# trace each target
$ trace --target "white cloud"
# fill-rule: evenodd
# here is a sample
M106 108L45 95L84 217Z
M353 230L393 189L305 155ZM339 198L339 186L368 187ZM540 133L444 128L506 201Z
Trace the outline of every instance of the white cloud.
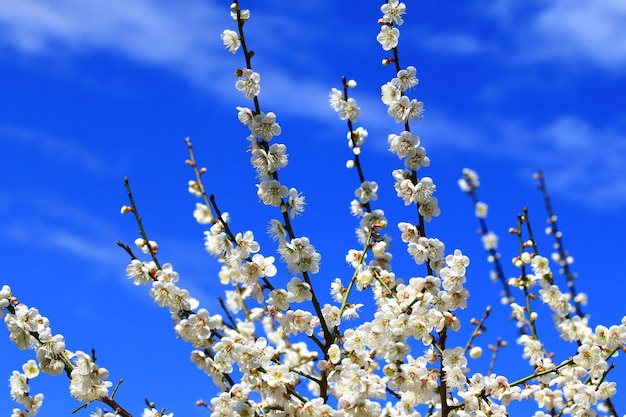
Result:
M119 164L119 158L115 161L102 159L94 152L89 150L78 143L64 138L55 137L47 133L38 130L25 127L4 124L0 124L0 137L4 141L10 141L18 144L30 150L44 155L46 159L60 163L71 165L87 172L103 175L119 174L122 170Z
M2 41L29 53L52 53L56 48L81 49L99 48L110 49L152 62L170 61L192 56L191 53L201 50L210 44L218 43L206 29L213 27L219 21L213 16L220 16L210 5L196 2L182 2L172 3L138 0L130 0L122 2L113 2L69 0L60 0L49 2L42 2L30 0L13 1L11 7L0 8L0 18L5 26Z
M209 85L218 88L224 84L215 81L233 73L219 68L224 53L219 34L230 18L226 8L213 6L211 2L188 1L174 2L139 0L126 0L122 2L69 0L43 2L32 0L12 1L11 7L0 8L0 43L29 56L55 57L68 55L87 56L94 53L106 52L123 56L128 59L144 64L163 66L198 84Z
M227 7L210 2L193 0L177 2L138 0L120 2L70 0L58 0L51 2L41 2L33 0L14 1L11 7L0 8L0 42L28 56L54 57L67 55L82 56L104 52L116 54L138 63L160 66L190 82L214 93L226 100L245 104L234 88L234 68L243 64L240 56L231 59L230 54L224 50L219 34L226 28L236 28ZM265 11L254 12L259 24L250 30L253 34L253 45L264 46L264 56L257 58L256 63L263 62L262 87L272 81L271 88L263 88L262 95L266 106L278 107L285 113L317 118L329 116L318 104L325 101L328 87L310 77L312 66L326 65L308 52L311 43L324 42L331 36L315 27L305 27L309 23L300 9L321 13L319 4L314 7L303 5L289 14L303 17L299 20L288 18L284 9L279 15ZM281 72L275 68L294 65L308 70L304 75L301 71ZM313 106L303 104L299 98L303 96L313 97ZM292 44L296 38L300 47L295 49ZM296 98L292 91L300 91Z
M9 234L19 241L37 242L41 236L46 234L41 231L58 229L58 225L66 225L63 234L71 234L70 230L80 230L85 235L96 236L115 242L116 236L111 224L91 211L74 202L69 203L65 200L52 192L46 191L37 192L34 199L32 190L16 189L0 192L0 199L6 203L0 212L11 224L17 226ZM39 219L42 223L36 225L31 219Z
M241 57L232 58L224 50L218 35L222 29L233 25L224 6L193 0L174 2L139 0L116 2L73 0L57 0L48 2L22 0L11 2L11 7L0 8L0 42L26 54L48 56L58 53L85 55L100 51L108 51L138 62L160 66L239 104L245 103L234 89L233 66ZM624 203L626 196L617 180L626 161L623 146L624 139L615 128L597 126L577 116L565 115L541 126L535 126L496 115L484 125L484 120L450 122L449 116L434 109L427 104L426 116L417 129L427 147L443 142L472 151L478 146L489 155L542 164L554 172L559 184L574 196L602 201L614 200ZM485 2L477 1L475 11L498 26L490 31L502 35L504 39L497 48L498 40L461 29L422 37L429 49L464 55L494 52L512 45L507 56L533 60L558 59L566 61L585 59L605 68L618 68L626 63L626 3L622 0L585 1L581 0L557 0L519 4L501 0L484 7ZM262 98L265 110L277 111L279 115L299 115L336 123L326 101L326 94L332 85L326 85L315 75L325 63L320 57L307 55L308 46L329 41L337 34L327 34L313 23L298 17L284 19L285 13L293 17L302 10L291 1L289 11L274 16L261 9L255 35L255 45L272 45L256 59L262 68ZM37 140L47 152L61 154L85 164L90 170L100 170L104 163L80 148L39 134L18 129L16 136L24 140ZM376 93L358 99L364 109L375 109L363 123L376 127L390 124L378 108L379 99ZM312 71L276 71L276 67L303 68L312 65ZM304 50L294 49L288 41L294 37L303 42ZM362 35L348 31L349 43L358 45L354 38ZM15 134L6 126L0 127L0 135ZM324 5L313 11L324 15ZM587 184L587 190L581 191L580 184ZM593 188L588 183L600 179Z
M414 36L421 45L433 53L459 56L488 54L525 65L540 61L560 61L566 64L591 64L595 67L613 71L623 69L626 64L626 3L622 0L558 0L515 2L504 0L489 1L475 0L466 13L464 21L469 23L448 31L434 24L428 33L418 33Z
M499 28L504 40L509 39L514 43L506 49L508 55L521 62L548 61L560 60L567 64L581 64L586 62L600 68L611 70L623 68L626 64L626 3L621 0L604 0L598 1L576 0L553 0L542 2L517 3L504 0L500 0L481 8L491 17Z
M623 180L626 166L626 134L610 127L598 127L576 116L564 115L563 116L538 129L528 138L532 147L537 150L537 160L544 165L545 170L553 173L550 182L556 187L570 193L577 200L590 205L600 206L610 204L626 204L626 184Z
M439 137L450 137L468 152L481 155L483 159L511 160L521 167L521 172L524 176L541 168L545 172L552 192L566 198L597 209L626 205L626 184L623 180L626 168L626 135L623 130L613 126L597 126L579 116L564 114L542 125L533 125L525 121L508 119L501 117L458 124L445 122L445 117L439 117L443 120L436 124L428 136ZM473 143L473 149L467 145Z
M552 2L536 16L530 29L531 39L542 43L537 44L533 43L533 48L539 56L563 57L569 59L583 57L603 67L614 69L626 66L626 3L622 0L604 0L598 1L576 0L561 0Z
M440 52L445 51L446 54L458 55L462 56L467 55L474 55L484 53L494 49L490 42L480 38L476 35L468 33L458 32L447 32L445 33L434 33L426 36L422 36L419 42L431 52Z
M59 252L69 254L70 257L74 257L89 261L96 262L103 267L119 268L124 257L123 251L114 244L115 240L111 239L105 242L102 238L96 239L84 229L77 231L71 231L72 225L64 225L52 222L49 218L35 221L21 217L11 216L11 225L4 230L0 236L3 241L22 246L34 248L48 252Z

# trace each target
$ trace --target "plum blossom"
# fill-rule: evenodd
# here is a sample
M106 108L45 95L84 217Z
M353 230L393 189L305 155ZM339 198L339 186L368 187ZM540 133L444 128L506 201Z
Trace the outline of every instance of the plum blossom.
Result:
M358 200L363 204L373 201L377 200L378 196L377 197L378 183L371 181L363 181L360 187L355 190L355 196L360 199Z
M339 118L342 120L350 120L352 123L356 122L361 114L361 109L357 105L356 101L352 98L348 98L339 109Z
M211 209L207 206L201 203L196 203L196 208L193 213L194 217L199 224L210 224L214 221L213 215Z
M91 402L99 399L108 396L108 389L112 386L112 382L104 380L109 374L107 369L100 367L94 363L90 356L81 351L76 351L75 356L76 367L71 372L70 392L73 397L80 401Z
M244 95L247 99L251 99L257 96L260 92L260 75L257 73L249 69L242 70L238 80L235 84L236 89L244 93Z
M409 89L417 85L419 81L418 80L416 75L417 71L415 67L410 66L405 69L400 70L397 75L397 78L392 79L390 82L402 92L404 92Z
M406 13L406 4L402 3L397 0L390 0L381 6L381 11L384 15L383 16L383 21L397 25L402 25L403 23L402 15Z
M237 116L246 131L250 162L257 174L259 199L279 214L269 222L268 232L289 273L279 275L274 256L264 256L252 230L239 231L211 198L211 207L197 202L193 217L205 227L205 249L220 262L218 280L228 286L221 307L226 315L212 314L191 296L171 264L157 261L157 244L143 235L134 242L148 261L132 258L125 271L135 285L151 283L147 293L170 313L176 335L192 346L191 360L221 391L205 404L214 416L290 416L301 417L420 416L422 411L448 417L489 416L505 417L509 403L529 398L546 411L536 411L535 417L554 415L594 416L618 391L608 371L615 354L626 344L626 316L617 325L589 327L590 317L575 313L570 301L585 298L561 290L552 276L549 257L540 256L532 240L526 240L513 264L533 271L509 282L527 291L525 303L508 302L521 334L517 341L531 365L527 376L512 382L502 374L469 374L468 357L476 359L482 355L481 335L486 326L472 319L473 331L458 334L462 318L455 310L466 307L469 293L465 286L470 260L459 248L446 255L444 243L433 237L431 227L424 224L440 214L435 183L429 176L418 177L417 170L431 164L420 139L407 125L421 116L423 103L404 94L418 84L416 68L398 69L380 91L389 116L403 125L403 132L388 134L389 151L397 155L399 168L392 172L394 190L405 205L414 205L410 219L397 222L401 242L414 264L415 276L404 276L392 266L391 237L384 233L389 220L382 210L369 208L379 195L378 182L366 181L360 163L367 130L351 126L361 114L359 106L339 89L331 89L328 103L348 125L349 167L358 170L359 182L349 209L355 218L357 245L345 255L346 264L318 279L321 257L307 236L297 235L298 225L291 221L304 210L304 196L281 182L288 161L285 144L269 143L282 132L273 112L261 112L259 75L248 68L238 71L237 89L254 102L253 109L239 106ZM108 370L96 364L95 354L67 351L65 337L52 333L47 317L19 302L7 285L0 288L0 308L11 340L22 350L32 349L35 356L9 377L10 396L25 410L13 409L12 417L33 417L42 405L43 394L31 394L31 380L41 372L53 375L68 373L71 396L86 404L109 396ZM398 0L387 0L381 8L383 14L377 39L386 51L396 48L406 6ZM540 316L536 307L552 310L556 330L564 340L577 342L574 353L549 352L532 325ZM251 15L233 2L230 15L238 21L239 33L227 29L220 35L226 49L234 54L244 42L243 24ZM473 197L479 184L477 173L466 169L458 186ZM200 180L187 182L191 195L208 198ZM474 199L474 210L483 227L488 205ZM141 417L174 417L150 404ZM497 235L484 232L483 243L488 251L497 249ZM118 417L115 413L96 408L90 417ZM333 240L335 233L324 220L318 225ZM382 62L399 65L398 50ZM558 254L552 258L563 266L572 261ZM343 88L356 88L356 81L343 79ZM330 294L321 294L319 286L330 283ZM138 211L133 203L122 212ZM355 323L348 319L372 314ZM448 412L440 401L448 401Z
M406 96L403 96L398 99L393 101L389 104L388 113L389 116L393 117L396 123L406 123L410 121L415 121L422 116L424 106L422 102L415 99L411 100Z
M241 44L240 38L236 32L226 29L228 30L224 30L220 36L226 49L232 53L236 53L239 48Z
M396 47L397 47L400 34L399 30L396 28L386 24L382 25L379 33L375 39L382 45L383 50L388 51Z
M282 130L280 126L276 121L276 115L272 112L265 114L263 113L255 115L250 125L251 130L253 135L262 139L266 142L268 142L275 136L279 136Z
M288 195L288 200L287 205L290 219L294 219L297 216L301 215L304 210L305 202L305 197L294 188L290 188Z
M257 193L260 199L264 204L279 207L283 201L283 198L287 197L289 193L288 188L285 186L280 184L280 182L276 180L264 180L258 185L258 189Z
M332 88L330 93L329 94L329 99L328 99L330 106L334 110L338 112L346 105L345 100L342 91L339 90L335 88Z

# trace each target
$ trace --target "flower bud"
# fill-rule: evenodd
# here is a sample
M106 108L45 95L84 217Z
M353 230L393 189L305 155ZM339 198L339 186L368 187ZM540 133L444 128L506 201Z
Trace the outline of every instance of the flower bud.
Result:
M334 344L329 347L328 354L330 361L334 364L336 364L340 362L341 358L341 352L339 348L336 344Z
M475 346L471 348L469 354L472 359L476 359L482 356L482 348L478 346Z

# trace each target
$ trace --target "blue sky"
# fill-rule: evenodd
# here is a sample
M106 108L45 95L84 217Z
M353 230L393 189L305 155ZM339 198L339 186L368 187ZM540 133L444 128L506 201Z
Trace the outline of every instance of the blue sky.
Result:
M119 214L119 207L126 202L122 179L128 175L150 236L159 242L161 262L172 262L184 285L211 311L219 309L214 298L223 292L216 275L218 266L202 249L202 229L191 216L196 201L186 190L193 173L183 164L188 155L183 138L190 136L221 208L232 214L234 230L254 230L267 256L275 251L263 236L267 220L279 214L258 203L244 129L237 120L235 106L250 104L234 87L234 70L243 66L243 57L225 52L218 34L235 26L228 13L228 2L133 0L119 2L64 0L7 0L0 5L0 174L0 206L3 279L20 299L49 318L54 332L65 334L69 350L96 350L100 364L110 370L112 380L125 378L117 398L139 416L144 396L180 416L208 415L194 406L196 398L211 398L211 383L188 359L190 348L175 338L168 313L155 306L144 288L134 287L124 275L128 257L114 243L119 240L131 243L137 236L133 219ZM545 173L568 251L576 258L577 287L589 294L591 323L615 324L624 316L623 295L626 285L618 261L625 249L626 167L626 115L622 98L626 87L626 6L622 0L566 1L443 0L436 2L410 2L400 38L400 65L416 65L421 83L411 94L425 103L424 118L414 126L433 163L419 174L433 177L443 214L428 225L429 234L445 241L448 253L459 247L473 259L469 273L470 316L480 316L488 302L496 308L484 346L500 334L513 341L515 333L496 297L500 287L487 281L488 269L470 202L455 185L465 166L481 174L480 198L490 204L489 224L500 236L504 260L514 255L515 241L505 233L526 204L538 231L545 227L542 200L530 175L540 167ZM246 29L254 67L261 75L261 106L276 113L283 132L278 141L286 144L291 161L280 178L306 195L308 208L295 225L322 252L321 292L335 276L349 277L350 271L343 259L347 250L357 245L348 206L358 181L355 173L347 170L346 127L327 105L327 93L344 75L359 82L353 93L364 113L357 124L370 132L362 158L367 178L380 184L378 207L385 209L392 222L416 220L396 197L390 172L402 165L387 149L387 134L400 132L380 101L380 86L395 75L379 63L386 55L376 42L379 2L343 1L288 2L255 0L241 3L253 12ZM43 376L32 382L32 390L47 395L40 417L68 415L77 403L69 397L66 380ZM0 379L33 355L20 352L2 336ZM420 273L410 263L394 227L397 274L407 277ZM0 394L0 411L13 408L7 390ZM612 380L626 382L620 358ZM543 252L549 255L551 242L543 239ZM626 409L626 400L617 399L620 413ZM511 342L511 359L520 353ZM518 362L510 373L524 372Z

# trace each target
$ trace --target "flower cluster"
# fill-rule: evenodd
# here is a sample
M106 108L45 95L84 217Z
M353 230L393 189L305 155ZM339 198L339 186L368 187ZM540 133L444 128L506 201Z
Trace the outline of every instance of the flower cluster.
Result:
M148 292L156 304L170 311L176 336L191 345L191 361L212 380L219 391L208 402L198 401L216 416L294 416L298 417L407 416L435 415L443 417L507 416L512 402L531 401L536 405L535 417L562 415L593 416L604 410L617 416L611 400L617 393L616 383L608 380L612 360L626 345L626 316L619 324L590 326L588 316L580 313L587 296L575 291L569 267L573 259L564 250L554 214L550 212L548 234L557 238L553 258L567 278L568 293L562 291L551 269L550 257L541 256L525 211L510 232L518 239L520 251L513 259L514 276L506 278L498 250L498 237L487 228L488 205L477 198L478 174L466 168L458 186L472 198L484 245L494 269L492 276L503 284L503 299L520 332L517 340L529 374L515 381L493 370L497 345L488 371L472 372L469 362L483 353L476 339L484 333L491 308L487 308L482 318L469 321L475 327L466 341L458 332L463 324L459 312L469 306L467 284L470 260L459 248L447 253L444 242L428 233L425 226L441 213L433 178L417 174L432 163L419 136L412 131L412 124L422 116L423 103L407 96L419 83L415 66L400 67L398 45L407 5L397 0L387 0L381 7L380 30L376 38L383 50L394 53L382 62L394 71L381 88L381 98L391 119L403 126L386 137L390 152L396 155L402 165L391 173L395 191L405 206L415 205L416 219L397 222L397 231L412 265L408 277L392 267L391 236L385 233L390 220L376 204L379 197L379 183L366 177L362 160L368 130L354 126L362 114L355 98L347 96L358 84L344 77L342 88L329 91L329 105L347 125L350 156L346 166L359 174L350 209L356 224L356 245L345 254L350 274L330 281L330 295L322 293L323 279L310 279L321 271L321 256L308 237L296 234L294 219L303 212L305 201L300 192L281 183L282 170L288 166L287 146L275 140L283 133L275 113L261 111L260 75L253 70L243 28L252 15L235 1L229 10L238 30L223 30L221 37L226 51L244 54L245 68L236 70L235 88L253 103L248 107L237 107L237 118L246 129L250 162L256 174L258 200L280 214L269 221L268 233L276 244L276 256L264 255L252 229L237 232L228 213L220 210L214 195L208 195L203 180L206 169L197 167L190 140L188 164L196 175L188 184L188 190L198 201L192 215L204 228L204 249L220 263L219 281L227 288L219 315L206 309L186 290L172 264L159 262L158 244L147 235L127 181L126 186L130 202L120 212L134 215L140 231L134 248L119 244L131 257L125 273L135 285L149 286ZM42 404L43 394L31 395L30 381L41 373L68 375L70 395L85 404L100 401L110 408L93 410L90 417L133 417L109 396L108 370L96 364L95 354L67 351L63 335L53 334L47 319L15 298L7 285L0 289L0 310L12 341L21 349L34 349L35 356L9 377L11 397L24 409L14 409L12 417L35 416ZM545 310L552 315L557 334L574 348L569 357L560 358L540 339L536 324ZM141 417L173 417L149 402ZM539 176L546 200L547 188Z
M516 342L523 347L522 357L528 360L531 367L535 368L537 374L546 373L549 377L540 378L537 385L527 385L539 407L566 414L586 416L596 414L594 407L603 400L611 407L610 399L616 392L615 383L604 380L610 368L607 361L626 344L626 316L621 324L608 327L599 324L593 330L589 325L589 317L580 313L579 303L587 298L584 294L573 291L573 284L567 274L569 293L564 293L556 283L548 259L537 252L537 243L531 238L523 240L522 226L529 221L525 213L519 216L517 228L511 228L510 233L517 235L522 249L519 255L513 258L513 264L520 270L520 275L507 280L505 284L508 295L502 300L511 307L512 317L523 332ZM553 357L539 338L535 324L539 319L539 312L533 309L531 301L537 297L552 313L554 324L562 340L578 344L577 354L559 364L553 363ZM503 275L497 252L497 237L486 228L486 204L477 200L476 191L480 185L477 173L466 168L458 186L473 198L476 209L475 213L480 222L486 250L490 253L489 260L496 265L496 277ZM523 306L515 302L510 288L517 288L523 292L526 300ZM550 226L545 233L549 235L554 234L557 239L555 247L563 253L560 233L556 234ZM541 183L540 188L544 191L548 208L550 209L545 183L540 173L536 175ZM550 212L549 223L555 225L557 218ZM550 415L538 410L536 416L542 417ZM528 393L523 392L513 398L528 397ZM552 259L559 261L561 256L557 253ZM561 265L571 265L571 259Z
M89 355L81 351L75 352L75 366L71 372L70 392L73 397L81 401L87 402L91 402L108 396L108 389L112 386L111 382L105 380L109 374L107 369L99 367Z
M23 406L25 410L21 410L17 408L13 410L13 416L35 416L39 410L43 403L44 395L40 393L33 396L30 393L30 387L28 382L40 374L39 368L36 362L31 359L22 366L23 373L16 371L14 371L9 379L10 393L12 399Z
M464 168L462 172L463 177L457 181L460 189L472 198L475 210L475 216L479 219L480 227L477 232L482 235L482 240L484 248L488 253L488 261L494 265L494 269L491 271L490 276L493 281L500 281L503 286L503 296L501 300L503 304L509 304L513 302L513 298L500 261L501 256L498 252L498 236L488 228L486 220L489 205L479 200L476 193L480 185L478 174L474 171L468 168Z
M54 376L58 375L65 371L70 378L70 394L78 400L87 403L107 397L111 382L105 380L109 372L104 368L99 367L85 354L79 351L75 353L66 350L64 337L60 334L53 334L47 318L41 315L37 309L18 302L12 295L11 288L5 285L0 292L0 302L8 312L4 317L10 340L21 350L30 349L35 350L36 360L30 360L23 365L23 372L14 371L10 379L11 397L24 407L24 412L18 409L14 410L14 415L23 415L35 416L43 403L43 394L30 395L29 381L37 376L41 372Z

